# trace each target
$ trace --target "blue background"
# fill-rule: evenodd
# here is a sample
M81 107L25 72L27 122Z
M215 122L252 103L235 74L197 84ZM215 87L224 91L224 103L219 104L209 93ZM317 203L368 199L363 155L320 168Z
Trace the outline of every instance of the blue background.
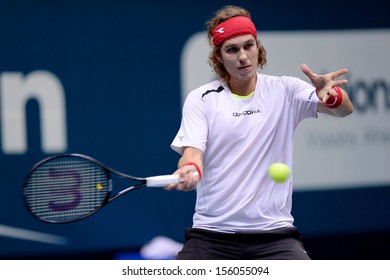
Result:
M0 72L22 72L26 74L39 69L52 72L59 78L64 88L66 99L68 152L76 152L89 155L117 170L141 177L174 172L179 157L169 146L180 124L181 113L180 84L180 57L184 44L191 35L204 29L204 24L216 10L228 2L222 1L122 1L118 0L72 1L9 1L1 0L0 5ZM68 237L71 243L66 247L0 236L0 258L115 258L116 253L135 250L157 235L164 235L181 242L185 228L192 223L195 193L168 192L157 189L137 191L116 201L88 219L73 224L63 225L44 224L32 218L25 209L22 198L23 179L34 164L48 155L41 151L38 103L31 99L27 105L28 149L25 154L19 155L0 153L1 180L0 213L0 224ZM313 258L332 259L389 258L390 243L387 239L390 229L389 185L345 190L333 190L295 193L293 211L298 227L304 235L306 246ZM390 28L387 1L334 1L318 2L302 1L230 1L229 4L236 4L249 9L258 29L268 31ZM126 185L119 180L114 189L119 190Z

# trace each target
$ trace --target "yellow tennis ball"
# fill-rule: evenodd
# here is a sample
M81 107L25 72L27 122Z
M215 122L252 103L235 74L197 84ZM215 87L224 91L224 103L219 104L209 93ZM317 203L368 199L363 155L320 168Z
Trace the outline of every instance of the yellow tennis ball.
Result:
M96 187L98 190L102 190L103 189L103 185L100 183L99 182L96 186Z
M291 170L289 166L283 163L274 163L270 165L268 171L269 176L277 183L282 183L286 181L290 176Z

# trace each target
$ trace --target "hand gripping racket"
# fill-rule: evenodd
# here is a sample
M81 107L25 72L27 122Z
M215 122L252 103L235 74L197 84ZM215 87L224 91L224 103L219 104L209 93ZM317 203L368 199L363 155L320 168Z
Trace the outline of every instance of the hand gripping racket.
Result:
M35 165L25 179L23 189L23 194L26 205L29 211L39 220L50 223L68 223L78 221L90 216L115 199L129 192L142 187L160 187L180 182L178 175L165 175L143 178L131 176L114 170L107 167L93 158L79 154L63 154L46 158ZM112 184L111 173L121 178L136 181L137 184L122 190L115 195L111 195L112 189Z

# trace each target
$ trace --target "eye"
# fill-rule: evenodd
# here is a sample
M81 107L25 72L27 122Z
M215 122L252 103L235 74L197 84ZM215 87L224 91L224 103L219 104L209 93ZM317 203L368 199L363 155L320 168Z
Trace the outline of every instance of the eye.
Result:
M228 47L225 51L228 53L235 53L239 51L239 48L235 46L230 46L232 47Z
M250 50L251 48L255 46L256 45L252 42L248 43L243 47L247 50Z

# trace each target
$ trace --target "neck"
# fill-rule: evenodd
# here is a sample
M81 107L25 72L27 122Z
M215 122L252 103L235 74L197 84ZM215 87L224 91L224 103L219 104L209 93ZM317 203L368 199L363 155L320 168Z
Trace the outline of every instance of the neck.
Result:
M237 95L244 96L246 96L250 94L255 90L257 78L257 75L254 75L251 79L247 81L243 81L235 80L231 79L228 84L231 92Z

